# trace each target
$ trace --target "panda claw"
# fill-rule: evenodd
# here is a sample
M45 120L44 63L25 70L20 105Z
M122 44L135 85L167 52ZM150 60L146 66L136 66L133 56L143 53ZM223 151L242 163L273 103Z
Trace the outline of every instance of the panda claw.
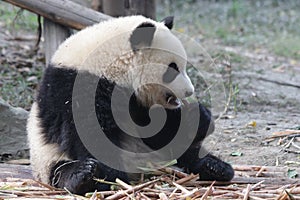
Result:
M73 162L65 165L63 164L57 167L57 170L55 170L55 173L59 175L59 177L54 174L54 176L52 180L53 186L61 188L67 188L70 192L78 194L84 194L87 192L96 187L96 183L94 179L95 177L99 177L100 172L97 160L89 158L82 162L78 161L79 162Z
M212 180L221 181L229 181L233 178L234 174L234 171L230 164L227 163L212 155L209 154L203 158L199 159L197 163L195 163L191 170L194 173L199 173L200 179L201 180L207 180L214 181Z

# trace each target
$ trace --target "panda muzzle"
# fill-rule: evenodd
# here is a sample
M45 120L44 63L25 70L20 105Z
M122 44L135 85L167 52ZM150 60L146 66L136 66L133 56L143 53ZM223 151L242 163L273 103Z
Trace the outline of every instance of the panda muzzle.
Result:
M177 107L181 106L182 105L182 101L173 94L169 93L167 93L166 98L167 104Z

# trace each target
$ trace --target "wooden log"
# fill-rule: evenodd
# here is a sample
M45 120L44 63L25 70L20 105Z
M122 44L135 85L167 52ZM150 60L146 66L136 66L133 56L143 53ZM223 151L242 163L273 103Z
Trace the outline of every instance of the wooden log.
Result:
M40 15L53 21L54 22L79 30L87 26L97 23L101 21L110 19L111 17L109 16L85 7L73 2L70 0L4 0L4 1L12 4L35 13Z

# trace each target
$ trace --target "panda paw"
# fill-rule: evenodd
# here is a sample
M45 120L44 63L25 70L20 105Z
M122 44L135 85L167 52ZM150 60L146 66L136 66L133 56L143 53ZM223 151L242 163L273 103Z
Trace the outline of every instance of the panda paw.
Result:
M57 166L53 173L52 184L53 186L61 188L67 188L70 192L78 194L84 194L87 192L97 189L97 184L94 178L99 176L100 171L98 161L92 158L89 158L84 161L65 161L64 163L60 163L60 165L55 165Z
M198 173L200 178L200 180L207 180L226 181L230 181L234 176L234 171L231 165L210 154L208 154L208 155L204 157L199 159L192 168L191 171L194 173Z

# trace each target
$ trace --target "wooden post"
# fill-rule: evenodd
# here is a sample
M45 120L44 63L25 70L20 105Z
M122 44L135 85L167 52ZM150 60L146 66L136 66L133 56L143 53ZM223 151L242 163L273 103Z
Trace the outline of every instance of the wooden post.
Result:
M91 4L91 8L97 11L103 12L102 4L103 6L102 0L92 0Z
M71 32L72 31L68 28L62 25L55 23L50 20L46 18L44 18L44 25L43 23L44 31L44 38L45 42L44 44L46 63L46 65L47 67L53 54L61 43L67 38L70 36Z
M123 0L102 0L103 6L102 4L103 13L104 13L111 16L115 17L124 16L125 14L125 9L124 4L125 6L125 1Z
M143 15L150 18L155 20L156 18L156 11L155 0L128 0L129 2L129 6L126 11L126 15Z
M110 15L115 17L129 15L143 15L150 18L155 19L156 19L156 17L155 0L102 0L102 10L105 14Z

